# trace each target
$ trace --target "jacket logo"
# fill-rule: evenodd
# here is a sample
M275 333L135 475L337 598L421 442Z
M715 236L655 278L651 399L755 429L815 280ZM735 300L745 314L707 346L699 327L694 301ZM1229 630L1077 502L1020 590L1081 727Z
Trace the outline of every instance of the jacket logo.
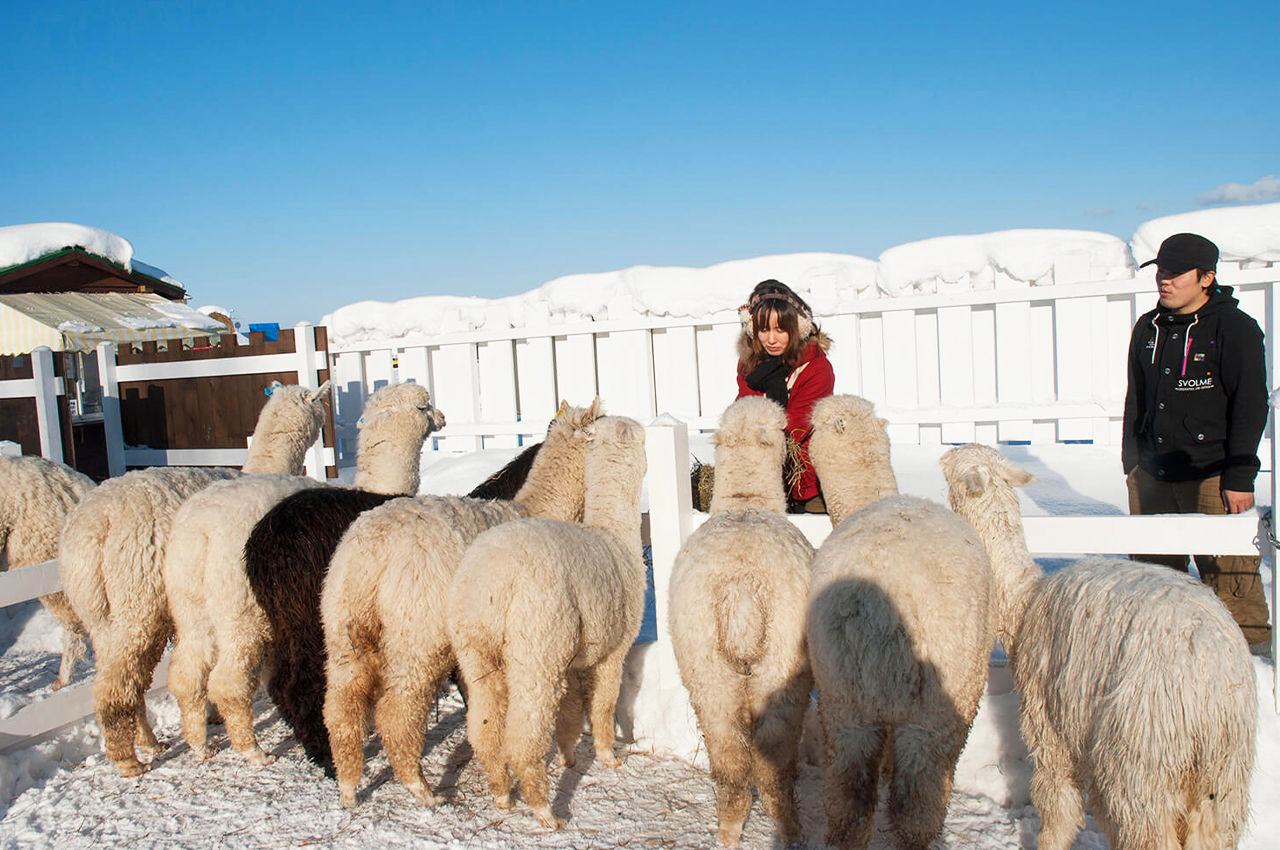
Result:
M1175 387L1175 391L1191 391L1207 389L1212 389L1214 385L1212 377L1197 379L1179 379Z
M1205 358L1205 353L1195 353L1193 356L1193 362L1203 362Z

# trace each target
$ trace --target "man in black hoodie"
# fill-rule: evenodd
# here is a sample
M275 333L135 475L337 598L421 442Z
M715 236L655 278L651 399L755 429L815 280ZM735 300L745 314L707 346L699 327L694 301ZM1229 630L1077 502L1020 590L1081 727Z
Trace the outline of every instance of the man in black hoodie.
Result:
M1202 236L1182 232L1163 241L1156 258L1141 265L1157 264L1158 307L1140 317L1133 330L1128 357L1128 388L1125 405L1122 456L1132 514L1179 513L1232 514L1253 509L1254 480L1260 466L1256 451L1269 414L1263 334L1255 321L1240 309L1230 287L1216 283L1217 246ZM1202 579L1226 605L1256 652L1270 647L1271 634L1257 557L1194 555ZM1138 559L1187 571L1186 556L1134 555Z

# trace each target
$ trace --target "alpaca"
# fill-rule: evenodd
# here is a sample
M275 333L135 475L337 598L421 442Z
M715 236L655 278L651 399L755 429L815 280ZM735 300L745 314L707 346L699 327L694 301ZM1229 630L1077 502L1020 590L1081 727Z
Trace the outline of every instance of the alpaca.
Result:
M468 545L485 529L526 515L565 520L580 520L585 506L582 484L585 444L575 433L599 415L599 401L583 411L564 406L535 453L524 484L511 502L432 496L395 499L358 517L350 526L333 555L322 593L321 610L325 633L327 684L324 711L343 806L353 809L364 760L363 741L370 709L377 703L378 728L398 779L428 808L439 803L421 773L420 759L430 701L456 662L445 626L449 585ZM566 481L575 483L572 490L561 485Z
M689 537L673 566L669 597L670 629L676 660L705 738L717 795L719 839L724 846L737 846L751 805L750 785L753 779L771 816L778 822L786 845L800 841L801 831L794 793L799 743L812 680L804 632L814 548L785 515L786 497L781 474L786 451L785 410L763 396L742 398L727 407L714 438L716 478L708 520Z
M68 602L87 628L99 663L93 686L93 696L106 754L125 776L135 776L147 768L138 760L135 746L152 754L161 748L147 720L144 696L173 628L161 570L175 514L186 499L213 483L241 476L240 470L158 467L126 473L89 491L66 517L59 553L60 576ZM305 449L317 438L322 422L320 400L325 390L273 386L272 394L259 416L244 468L250 472L301 472Z
M449 589L448 632L469 690L467 733L499 808L511 807L508 764L520 780L523 795L542 825L554 829L564 824L551 810L544 756L553 733L562 765L575 764L575 746L583 727L583 706L588 705L597 761L614 768L622 762L613 752L614 714L625 658L638 633L644 606L645 574L640 535L640 494L646 463L643 428L632 419L604 416L582 430L587 443L584 465L585 505L583 525L547 519L522 519L502 524L479 535L465 553Z
M995 610L990 563L974 528L950 510L925 499L895 495L884 422L875 418L870 403L856 397L833 396L815 405L811 455L836 525L814 558L807 635L826 750L824 801L828 823L827 842L839 848L866 848L870 841L882 766L889 779L889 818L900 847L925 849L943 828L954 771L984 690L994 638ZM855 465L859 455L876 454L866 466Z
M0 566L12 570L56 559L59 536L66 514L95 483L90 478L63 464L32 456L0 456ZM85 655L85 628L66 600L63 592L58 591L40 597L40 601L61 626L63 647L59 673L52 685L52 690L58 690L70 682L76 662Z
M1034 479L989 447L973 444L950 450L942 460L952 506L975 525L990 553L999 589L1001 634L1021 701L1021 730L1034 764L1032 796L1042 822L1038 845L1043 850L1067 850L1084 821L1084 793L1113 849L1236 848L1247 821L1257 722L1256 676L1242 633L1215 594L1192 577L1161 566L1114 558L1093 557L1045 577L1027 552L1015 488Z
M251 702L261 666L271 669L267 689L279 712L313 761L329 769L329 749L321 715L323 700L323 633L318 613L321 582L336 544L354 517L397 496L417 492L421 449L429 433L445 427L445 416L431 404L428 391L416 382L385 386L370 397L358 422L357 469L352 487L307 488L283 498L255 523L244 542L244 574L252 595L243 612L256 624L240 624L240 634L253 642L255 654L265 645L260 663L235 671L223 692Z

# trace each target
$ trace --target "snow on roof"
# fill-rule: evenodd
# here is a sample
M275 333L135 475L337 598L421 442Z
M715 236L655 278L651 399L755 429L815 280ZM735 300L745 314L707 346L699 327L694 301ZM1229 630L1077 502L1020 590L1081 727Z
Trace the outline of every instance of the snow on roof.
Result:
M1156 257L1160 243L1174 233L1190 232L1203 235L1219 246L1221 260L1246 264L1280 261L1280 203L1209 209L1159 218L1140 224L1131 241L1133 257L1140 263Z
M135 260L133 246L127 239L105 230L71 223L37 223L0 227L0 269L24 264L69 247L77 247L110 261L130 272L137 272L182 288L182 284L163 270Z

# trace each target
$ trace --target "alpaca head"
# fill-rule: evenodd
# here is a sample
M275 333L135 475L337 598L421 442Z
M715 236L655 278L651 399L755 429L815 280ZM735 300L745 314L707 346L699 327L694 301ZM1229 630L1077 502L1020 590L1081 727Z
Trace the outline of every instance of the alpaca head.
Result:
M641 486L647 467L644 428L637 421L624 417L604 416L578 430L579 435L585 442L584 482L586 497L584 524L600 528L632 528L638 535L640 519L639 507Z
M420 435L423 440L429 433L442 429L446 425L445 415L430 403L430 395L426 388L416 383L401 383L380 388L366 403L363 414L357 423L362 443L368 431L376 431L391 421L400 422L399 427Z
M782 470L787 451L786 412L781 406L763 396L748 396L734 402L722 413L719 428L714 435L716 480L713 489L711 511L764 509L785 512L786 498L782 478Z
M357 470L353 483L357 488L385 494L416 494L420 482L419 466L423 443L431 432L445 427L445 416L430 403L428 390L412 382L383 387L368 400L357 426L360 430L357 445Z
M325 413L323 403L330 391L331 382L327 381L319 387L311 389L295 385L284 385L274 380L264 391L269 398L259 415L243 468L246 473L265 472L286 472L296 474L301 473L304 453L317 439L323 426Z
M809 444L809 455L819 479L832 523L837 524L850 514L881 498L899 492L890 461L890 441L885 420L876 416L873 403L863 398L851 395L834 395L815 402L811 418L813 429Z
M995 512L1007 517L1019 517L1018 500L1013 488L1025 486L1036 480L1031 474L1010 462L992 447L971 443L948 450L940 460L948 487L948 497L951 508L977 526L980 518Z

